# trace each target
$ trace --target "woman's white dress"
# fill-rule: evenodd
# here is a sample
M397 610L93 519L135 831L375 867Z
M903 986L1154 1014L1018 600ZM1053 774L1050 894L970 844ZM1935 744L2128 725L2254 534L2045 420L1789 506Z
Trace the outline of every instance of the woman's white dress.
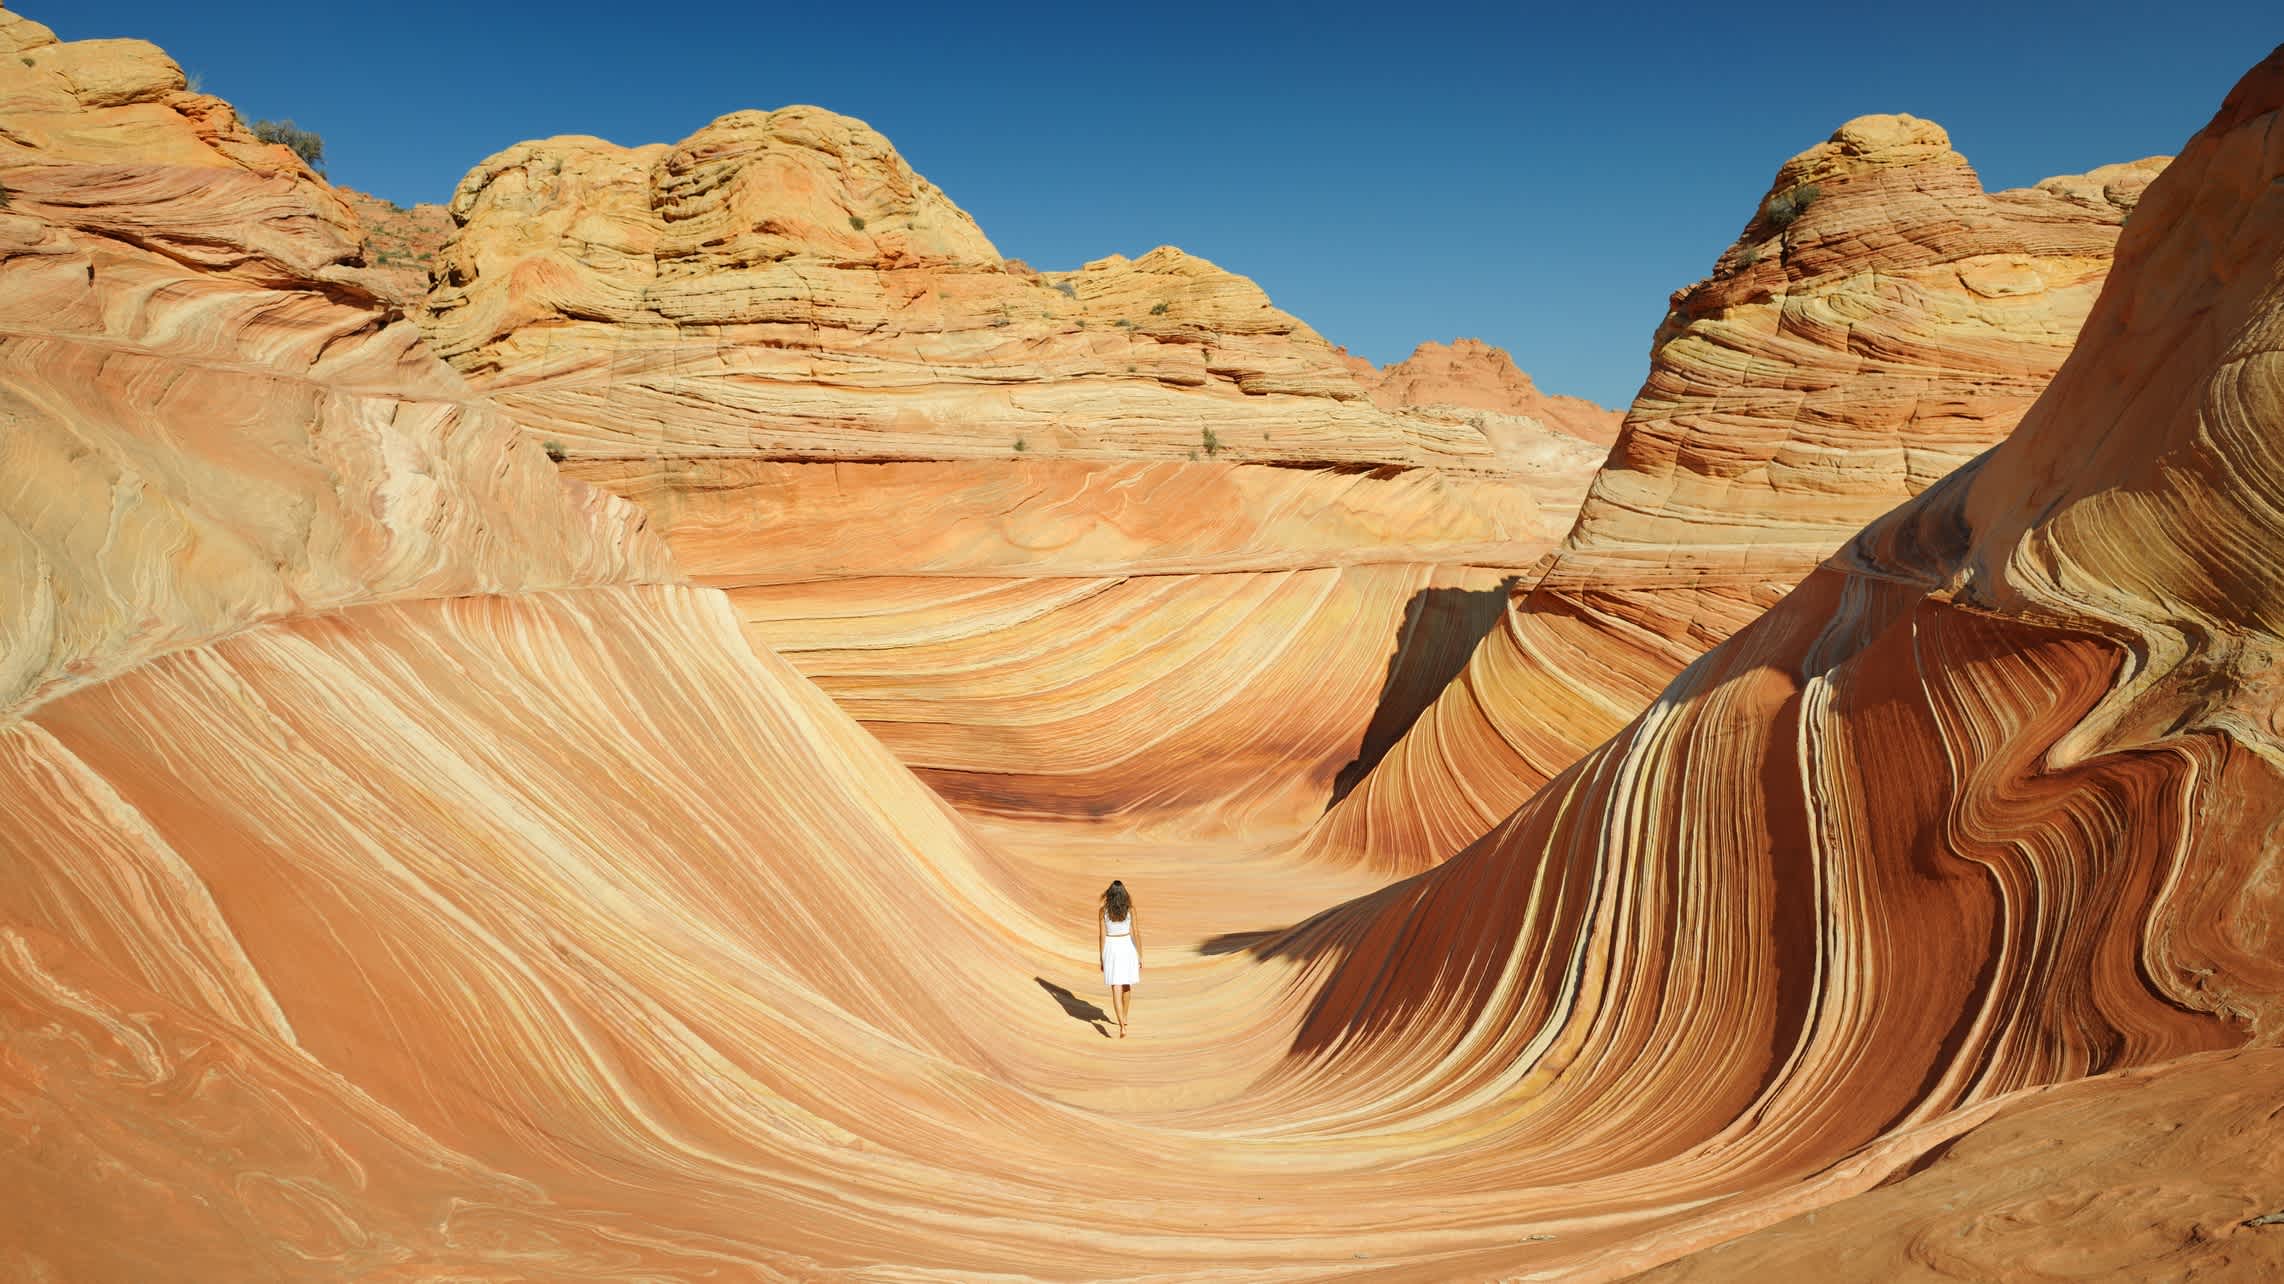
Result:
M1102 949L1102 964L1105 983L1111 986L1138 984L1140 967L1138 953L1132 941L1132 919L1113 921L1105 913L1102 918L1104 934Z

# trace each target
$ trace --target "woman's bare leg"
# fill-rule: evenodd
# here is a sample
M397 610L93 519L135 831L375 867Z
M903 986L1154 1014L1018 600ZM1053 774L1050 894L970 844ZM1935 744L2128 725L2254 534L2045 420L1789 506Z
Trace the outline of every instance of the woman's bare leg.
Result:
M1119 990L1119 1011L1122 1030L1129 1021L1131 1010L1131 985L1120 985Z
M1119 999L1119 987L1112 985L1108 987L1110 1001L1109 1008L1112 1020L1118 1026L1119 1036L1124 1038L1125 1032L1125 1026L1122 1008Z

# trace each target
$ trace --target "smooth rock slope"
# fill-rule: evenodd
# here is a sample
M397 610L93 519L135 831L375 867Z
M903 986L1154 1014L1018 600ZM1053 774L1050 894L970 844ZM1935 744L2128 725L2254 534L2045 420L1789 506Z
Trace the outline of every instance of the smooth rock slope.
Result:
M360 282L356 237L311 175L236 143L228 107L173 89L173 65L145 44L59 46L37 25L0 14L0 100L51 103L0 154L13 204L0 269L43 306L9 314L0 386L61 489L7 494L19 554L0 581L10 677L0 730L0 1240L21 1275L78 1280L305 1278L1615 1278L1711 1250L1709 1273L2034 1264L2053 1273L2275 1272L2284 1254L2252 1221L2281 1138L2271 1088L2284 996L2283 908L2269 858L2284 730L2273 673L2284 625L2275 468L2284 416L2284 49L2256 67L2146 196L2076 351L2010 439L1882 517L1460 856L1403 881L1227 842L1149 845L1114 814L1031 841L963 816L800 671L753 641L765 615L669 566L644 514L678 508L664 544L706 553L719 497L676 484L654 510L565 479ZM1229 468L1216 484L1264 487L1264 526L1130 528L1208 582L1239 596L1232 646L1278 674L1344 653L1270 639L1337 618L1278 597L1432 561L1269 569L1225 560L1330 547L1334 519L1274 488L1276 470ZM1132 1038L1109 1039L1091 995L1087 906L1107 867L1125 870L1144 916L1146 970ZM1435 597L1408 616L1409 646L1442 653L1473 605ZM972 544L913 553L1002 566L1046 511ZM758 542L734 530L703 574L760 583ZM1358 497L1390 541L1432 540L1429 518ZM914 630L952 577L912 575L904 588ZM811 584L877 606L870 575ZM1430 685L1375 658L1362 683ZM87 186L182 199L82 203ZM1124 666L1090 660L1072 680L1118 683ZM1099 524L1086 556L1133 557ZM853 523L880 499L823 504ZM2049 1164L2033 1198L2015 1166Z

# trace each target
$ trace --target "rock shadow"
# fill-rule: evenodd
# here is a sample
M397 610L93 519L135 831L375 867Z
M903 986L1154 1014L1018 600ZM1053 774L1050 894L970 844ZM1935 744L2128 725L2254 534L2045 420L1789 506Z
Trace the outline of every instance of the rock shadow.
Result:
M1288 958L1311 962L1331 954L1346 955L1387 908L1408 899L1423 876L1415 875L1316 913L1289 927L1223 933L1206 939L1197 947L1200 954L1214 956L1244 953L1263 961Z
M1354 758L1337 773L1326 811L1344 799L1375 767L1453 680L1463 673L1478 644L1500 623L1519 577L1509 575L1492 589L1428 588L1415 593L1407 603L1374 712Z
M1098 1005L1079 998L1071 990L1035 975L1034 981L1056 1001L1068 1015L1075 1019L1092 1025L1096 1032L1106 1038L1110 1037L1108 1026L1110 1014Z

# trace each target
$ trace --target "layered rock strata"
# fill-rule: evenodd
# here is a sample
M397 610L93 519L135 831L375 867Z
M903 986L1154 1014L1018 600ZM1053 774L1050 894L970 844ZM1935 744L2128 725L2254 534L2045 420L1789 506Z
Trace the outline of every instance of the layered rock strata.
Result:
M1079 458L1212 458L1504 470L1536 463L1533 451L1501 451L1462 418L1385 413L1370 401L1333 348L1244 278L1166 246L1133 260L1115 254L1072 272L1039 273L1002 258L974 221L863 123L809 106L726 115L675 146L624 147L571 136L518 145L487 160L465 180L449 208L459 227L428 300L430 333L447 358L486 385L526 426L574 457L1002 458L1019 450Z
M2069 1097L2131 1131L2178 1115L2182 1093L2206 1089L2240 1127L2274 1131L2232 1087L2270 1062L2199 1059L2249 1041L2271 1051L2284 1022L2279 890L2268 859L2284 756L2274 661L2284 637L2275 465L2284 404L2284 48L2253 71L2146 195L2073 354L2010 438L1869 527L1763 616L1690 666L1640 715L1452 861L1250 948L1321 958L1289 1072L1263 1089L1293 1102L1348 1098L1389 1133L1481 1127L1486 1113L1567 1202L1621 1170L1632 1198L1671 1206L1718 1188L1726 1196L1623 1251L1534 1262L1614 1276L1881 1186L1968 1132L2043 1086L2143 1066L2145 1093L2092 1084ZM2111 1193L2098 1244L2075 1237L2084 1222L2007 1223L2009 1260L2148 1262L2157 1238L2181 1228L2168 1186ZM2166 1153L2186 1188L2208 1183L2234 1140L2223 1126ZM1856 1261L1894 1261L1926 1228L1927 1206L1847 1250ZM2099 1169L2066 1176L2049 1209L2094 1197ZM1951 1219L1963 1261L1996 1247L1968 1221ZM2111 1164L2100 1136L2045 1143L2049 1149ZM1774 1237L1718 1262L1743 1268L1779 1260ZM2225 1206L2207 1186L2197 1217ZM2240 1187L2233 1208L2265 1207Z
M1907 116L1860 117L1782 167L1762 207L1708 279L1677 293L1655 348L1651 372L1572 529L1456 683L1310 838L1318 855L1398 871L1422 868L1460 849L1627 720L1688 663L1765 611L1863 523L1913 496L2011 432L2064 359L2106 275L2119 230L2162 161L2153 159L1989 194L1937 125Z
M0 217L0 577L11 589L0 611L0 710L8 710L261 621L390 598L450 596L658 578L672 574L664 547L641 534L642 512L602 491L564 480L502 414L482 402L372 291L356 219L289 151L256 141L221 100L187 92L179 67L140 41L61 43L36 23L0 14L0 105L10 125L0 164L9 202Z
M424 415L368 421L380 455L419 463L400 486L295 467L308 438L246 429L235 469L205 467L206 403L151 397L137 434L149 474L180 476L179 510L204 512L275 476L273 507L393 512L407 486L446 513L410 562L447 568L415 583L335 553L362 593L270 610L203 535L99 573L114 533L54 543L53 571L0 578L11 619L65 575L121 600L141 576L171 577L172 641L82 647L100 670L22 688L0 728L0 1232L21 1274L50 1278L1147 1276L1204 1279L1618 1277L1728 1242L1707 1269L1780 1270L1784 1227L1837 1224L1852 1262L2041 1263L2076 1271L2269 1266L2248 1185L2273 1168L2272 1056L2284 1010L2283 904L2267 856L2284 758L2274 663L2284 637L2274 446L2284 432L2284 50L2256 69L2150 193L2076 353L2012 439L1865 530L1765 616L1690 667L1647 711L1455 860L1400 883L1223 848L999 842L958 815L793 667L754 647L726 596L703 586L645 583L648 538L579 486L516 492L528 455L467 438L503 493L442 468ZM1088 906L1113 856L1139 891L1147 968L1133 1037L1114 1043L1089 995ZM352 289L234 279L248 257L222 251L157 292L260 288L280 298L271 323L208 330L195 367L272 379L312 293L347 308ZM2054 1129L2038 1153L2087 1159L2041 1204L2001 1171ZM583 512L593 555L552 579L485 581L486 568L548 560ZM1962 1223L1922 1184L2003 1201L1988 1224ZM0 36L38 52L44 33L8 18ZM334 390L322 351L301 378ZM407 345L409 388L435 378ZM2111 1181L2136 1156L2166 1171Z
M421 203L406 207L344 187L336 190L360 220L365 232L365 257L372 268L379 289L386 297L409 306L418 304L429 290L431 269L454 231L448 212L441 204Z
M678 145L625 148L582 137L520 144L478 166L451 205L459 234L442 257L424 321L435 343L575 475L639 501L687 569L732 593L756 643L783 653L967 810L1035 821L1072 813L1186 834L1305 827L1381 725L1408 723L1426 698L1410 619L1451 595L1483 598L1566 530L1598 450L1522 414L1375 405L1334 348L1240 277L1170 248L1044 275L1000 255L971 219L864 124L813 107L727 115Z
M1543 393L1507 352L1477 339L1461 338L1448 345L1433 341L1421 343L1407 359L1380 370L1362 359L1350 358L1351 368L1369 389L1374 403L1389 408L1437 408L1526 418L1603 447L1614 442L1624 417L1621 412L1609 410L1582 398Z

